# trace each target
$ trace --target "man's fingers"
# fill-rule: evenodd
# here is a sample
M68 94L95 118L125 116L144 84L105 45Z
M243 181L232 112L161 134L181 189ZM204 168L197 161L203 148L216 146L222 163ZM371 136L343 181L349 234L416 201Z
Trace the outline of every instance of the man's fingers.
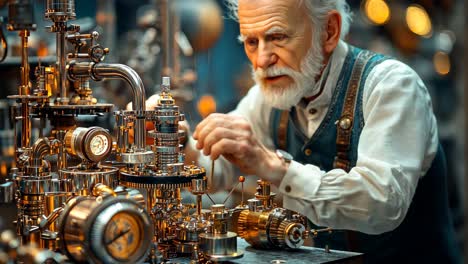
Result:
M250 135L248 131L244 130L235 130L223 127L218 127L213 130L206 136L204 141L203 144L203 153L208 156L211 152L212 145L216 144L219 141L224 138L230 139L234 140L238 142L244 140L249 140Z
M221 155L230 155L234 158L240 160L238 159L243 159L249 151L249 147L247 143L244 141L239 142L239 141L233 139L223 138L215 143L211 148L211 151L210 156L212 160L216 159Z
M198 140L197 145L199 149L203 148L205 137L215 129L215 128L220 127L225 127L229 122L224 115L217 114L217 115L212 114L209 117L204 120L197 126L193 136L195 138L194 139Z

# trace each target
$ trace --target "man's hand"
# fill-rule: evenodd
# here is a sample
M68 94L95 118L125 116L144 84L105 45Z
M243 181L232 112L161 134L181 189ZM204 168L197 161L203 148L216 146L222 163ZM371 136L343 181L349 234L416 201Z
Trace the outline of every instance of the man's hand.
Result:
M209 155L213 161L222 155L228 160L239 167L243 173L256 175L278 186L287 171L288 165L282 160L272 151L266 148L255 136L249 122L242 117L238 116L222 114L212 114L198 124L193 135L194 139L198 140L196 147L203 151L203 155Z

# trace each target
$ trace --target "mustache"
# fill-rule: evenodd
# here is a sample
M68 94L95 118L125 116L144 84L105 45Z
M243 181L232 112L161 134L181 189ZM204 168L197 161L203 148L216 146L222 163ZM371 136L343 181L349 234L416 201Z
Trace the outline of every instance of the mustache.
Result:
M270 66L272 67L265 69L260 68L254 71L254 77L259 78L257 79L262 79L270 77L275 77L283 75L286 75L291 77L296 75L299 73L287 67Z

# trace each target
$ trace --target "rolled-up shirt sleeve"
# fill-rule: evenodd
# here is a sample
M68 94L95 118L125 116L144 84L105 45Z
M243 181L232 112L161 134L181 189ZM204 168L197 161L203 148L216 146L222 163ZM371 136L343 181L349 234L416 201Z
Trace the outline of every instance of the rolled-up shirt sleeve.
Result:
M314 224L339 229L354 230L370 234L378 234L393 230L402 222L411 203L418 181L426 172L430 166L437 150L437 127L428 91L416 73L404 64L391 59L375 67L370 74L364 87L363 110L365 124L360 135L357 164L348 173L340 169L334 169L330 171L322 171L316 166L309 164L303 164L293 161L279 187L279 191L283 194L283 206L307 216Z

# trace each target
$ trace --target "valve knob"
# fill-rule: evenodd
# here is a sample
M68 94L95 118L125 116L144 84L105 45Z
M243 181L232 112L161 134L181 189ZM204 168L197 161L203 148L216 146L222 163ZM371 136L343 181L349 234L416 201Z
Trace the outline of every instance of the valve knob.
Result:
M98 44L93 46L89 49L89 53L88 53L91 59L96 63L103 61L105 57L105 55L109 53L109 49L107 48L102 47L102 46Z

